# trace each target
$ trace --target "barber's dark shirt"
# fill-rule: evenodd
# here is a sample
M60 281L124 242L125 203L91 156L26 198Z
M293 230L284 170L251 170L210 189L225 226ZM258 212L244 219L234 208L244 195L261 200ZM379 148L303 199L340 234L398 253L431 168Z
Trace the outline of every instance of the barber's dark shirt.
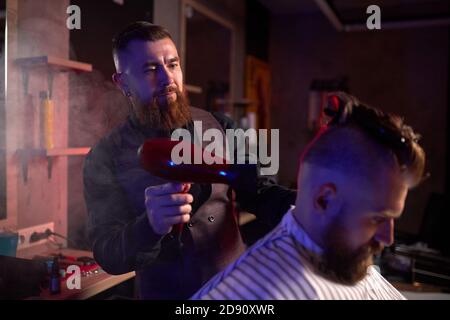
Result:
M120 274L136 270L140 297L150 299L187 299L194 293L212 276L240 255L244 249L240 244L241 240L238 226L226 213L225 205L229 197L223 185L193 184L190 191L194 196L192 220L196 223L185 225L181 240L173 233L163 236L156 234L150 225L145 211L144 190L150 185L162 184L167 182L143 171L138 162L137 149L147 139L157 137L170 137L170 132L150 130L142 127L134 116L130 116L125 123L99 142L90 152L86 159L84 169L84 192L89 216L88 231L96 260L107 273ZM284 214L295 201L295 192L278 185L267 176L259 176L254 189L235 188L236 199L241 209L253 213L260 219L271 226L275 226ZM223 130L236 128L232 120L220 114L212 114ZM184 127L193 135L193 122Z

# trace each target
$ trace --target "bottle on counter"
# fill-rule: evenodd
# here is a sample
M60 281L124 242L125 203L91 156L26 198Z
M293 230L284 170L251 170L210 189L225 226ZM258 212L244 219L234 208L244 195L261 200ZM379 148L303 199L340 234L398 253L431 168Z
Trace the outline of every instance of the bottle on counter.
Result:
M61 292L61 278L58 258L54 257L50 276L49 289L51 294L57 294Z

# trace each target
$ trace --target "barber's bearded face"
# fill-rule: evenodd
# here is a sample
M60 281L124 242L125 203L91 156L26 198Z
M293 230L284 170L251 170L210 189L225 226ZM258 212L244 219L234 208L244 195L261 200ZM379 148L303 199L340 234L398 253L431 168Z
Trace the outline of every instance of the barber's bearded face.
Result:
M368 267L373 264L373 255L380 254L384 246L373 238L367 242L355 248L349 241L350 230L344 226L342 214L338 214L334 220L329 226L326 234L324 258L325 266L327 273L332 276L333 280L349 285L355 284L366 276Z
M129 94L133 107L134 112L142 125L157 129L164 129L168 130L178 128L186 124L191 118L188 102L183 89L183 76L176 47L172 40L168 38L155 41L131 40L126 49L121 51L118 58L122 80L121 87L124 92Z

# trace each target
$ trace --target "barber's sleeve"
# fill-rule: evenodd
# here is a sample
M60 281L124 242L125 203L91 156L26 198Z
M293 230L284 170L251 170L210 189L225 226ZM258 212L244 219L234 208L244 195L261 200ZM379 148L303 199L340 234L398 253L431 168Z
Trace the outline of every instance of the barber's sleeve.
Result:
M250 187L248 184L242 185L240 189L239 186L235 187L236 199L242 209L246 211L254 214L263 222L273 227L278 224L283 216L288 210L290 206L295 204L296 196L296 190L290 189L280 185L276 184L275 180L273 176L264 176L259 174L259 162L256 177L256 183ZM233 120L219 113L212 113L226 131L228 129L237 129L236 125ZM247 149L246 159L249 158Z
M145 212L136 217L129 205L125 195L113 174L113 169L112 161L105 150L99 146L88 154L85 161L83 173L84 177L84 193L88 214L88 233L95 259L105 271L111 274L120 274L137 270L154 261L160 252L161 244L161 236L155 234L149 223Z
M268 177L261 176L257 178L257 183L254 190L236 190L236 199L243 210L250 212L256 215L259 220L274 228L281 220L283 216L288 210L290 206L295 204L296 196L296 191L277 184L276 184L274 180Z

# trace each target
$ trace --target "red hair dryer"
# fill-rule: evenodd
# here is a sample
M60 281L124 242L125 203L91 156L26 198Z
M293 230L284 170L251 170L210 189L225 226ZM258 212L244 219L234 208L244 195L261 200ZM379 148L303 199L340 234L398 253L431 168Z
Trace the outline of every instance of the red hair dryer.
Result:
M257 164L235 164L227 163L225 159L216 156L209 153L202 148L193 144L183 141L176 141L165 138L150 139L145 141L138 151L141 165L144 169L153 175L170 181L181 182L189 182L201 184L210 183L218 183L230 185L233 189L246 190L253 190L256 188L257 176ZM191 159L190 163L184 163L176 164L172 159L172 149L179 144L184 144L182 150L190 150ZM203 161L199 164L194 163L193 158L196 153L201 154L203 159L207 156L215 160L213 164L208 164ZM180 235L183 225L182 224L175 227Z

